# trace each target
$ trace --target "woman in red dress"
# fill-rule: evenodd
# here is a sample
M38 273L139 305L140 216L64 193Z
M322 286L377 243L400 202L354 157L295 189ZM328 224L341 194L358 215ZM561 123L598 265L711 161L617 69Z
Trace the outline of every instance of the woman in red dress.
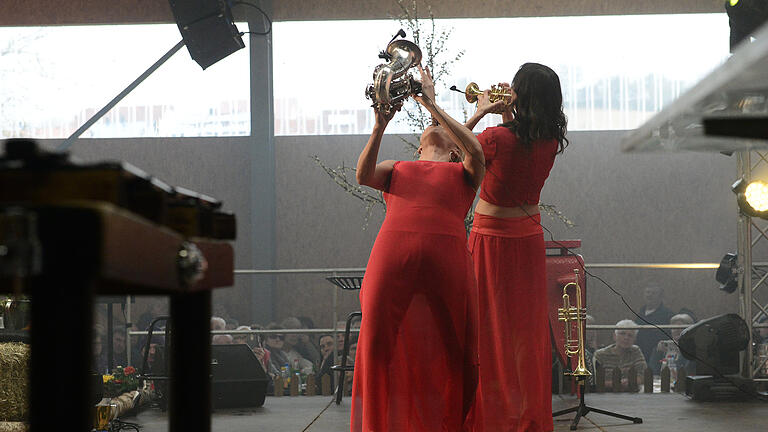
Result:
M533 432L553 430L551 403L551 352L546 289L545 250L538 206L540 193L553 165L555 157L567 145L565 116L562 110L562 94L558 76L551 68L539 64L528 63L521 66L514 78L511 88L514 99L506 109L501 102L490 104L487 93L479 98L477 111L466 125L472 129L485 114L502 111L504 124L487 129L478 136L486 159L486 175L482 184L469 241L478 283L479 299L479 337L480 379L475 418L475 430L479 432Z
M370 255L360 294L362 318L355 363L352 400L351 432L467 431L467 415L473 406L477 382L476 287L464 222L484 173L483 154L477 139L470 130L449 116L435 104L434 87L430 76L419 67L422 77L422 96L415 97L441 125L428 127L421 136L418 161L376 161L383 132L391 116L376 112L376 124L357 164L358 183L383 191L387 206L387 213ZM463 162L455 163L461 151L467 154Z

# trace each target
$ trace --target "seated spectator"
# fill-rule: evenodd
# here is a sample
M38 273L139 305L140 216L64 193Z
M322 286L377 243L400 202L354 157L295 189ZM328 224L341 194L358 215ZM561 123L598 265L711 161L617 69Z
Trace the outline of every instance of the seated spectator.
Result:
M312 373L316 367L320 365L321 359L319 351L307 334L287 333L285 339L285 343L284 350L292 362L291 364L296 367L294 363L298 360L300 370L304 373ZM299 329L304 328L300 320L295 317L289 317L282 321L282 326L287 329Z
M212 344L220 345L227 344L233 344L233 339L232 335L226 334L216 334L218 335L213 335L212 340Z
M657 346L651 356L649 365L654 374L660 374L663 360L671 360L673 364L669 364L670 369L676 372L676 368L685 367L687 372L692 372L693 362L688 360L680 353L679 349L675 343L678 342L680 335L684 329L670 329L670 333L672 340L667 339L658 342ZM677 314L670 318L670 324L683 325L691 326L694 322L693 318L686 314Z
M218 331L225 330L226 328L226 322L223 318L214 316L212 317L211 318L211 330Z
M634 344L637 334L637 330L624 328L636 326L635 322L627 319L619 321L616 325L621 328L614 330L614 339L615 343L598 350L594 353L594 371L599 364L605 371L605 383L606 387L612 387L612 374L614 368L619 368L622 373L622 387L626 389L628 385L627 373L633 365L637 373L637 384L638 390L642 382L643 374L646 365L646 361L639 347Z
M233 330L239 327L239 323L236 319L232 318L230 318L224 321L226 322L225 329L228 330Z
M334 387L335 379L335 375L330 368L336 363L340 363L342 351L337 349L336 354L336 362L334 362L334 357L333 352L336 345L333 335L325 334L320 337L320 348L322 359L318 374L318 383L323 375L329 375L331 378L331 387Z
M141 366L141 374L148 373L159 375L163 375L167 372L166 368L164 352L165 342L165 338L160 334L154 333L149 344L149 349L147 352L147 336L143 336L140 340L139 352L140 356L136 363ZM144 358L146 352L147 354L147 370L144 370Z
M268 333L265 338L265 347L269 354L269 358L270 366L268 371L274 376L279 375L282 367L290 368L290 360L284 350L284 334ZM274 323L267 326L267 330L273 330L282 329L282 327Z
M355 316L351 322L351 324L350 328L359 330L361 326L361 320L362 318L358 316ZM350 336L351 343L356 344L358 339L359 333L357 332L353 332Z
M114 329L113 334L113 361L115 366L128 366L127 362L126 343L126 336L125 327L124 325L119 328ZM135 359L131 359L135 362L136 363Z
M234 334L232 336L233 340L232 344L246 344L251 346L251 336L248 334ZM250 331L252 327L244 326L238 326L235 330L239 331L243 331L245 330Z

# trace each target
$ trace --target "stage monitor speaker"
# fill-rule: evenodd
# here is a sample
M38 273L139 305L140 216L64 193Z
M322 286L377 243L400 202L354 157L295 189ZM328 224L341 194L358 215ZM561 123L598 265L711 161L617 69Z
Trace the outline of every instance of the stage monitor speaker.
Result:
M233 16L226 0L170 0L170 4L174 17L191 57L204 69L245 46L238 30L233 21Z
M248 407L258 407L264 404L269 380L261 364L248 345L244 344L229 344L225 345L212 345L212 370L213 374L212 391L213 408Z

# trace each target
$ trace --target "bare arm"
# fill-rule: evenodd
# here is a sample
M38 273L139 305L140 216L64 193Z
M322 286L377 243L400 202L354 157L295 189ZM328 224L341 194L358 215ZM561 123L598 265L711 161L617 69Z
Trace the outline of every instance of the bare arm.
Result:
M387 160L377 164L377 159L380 146L384 131L388 123L393 117L395 112L400 110L399 106L387 115L385 115L376 110L376 121L372 132L366 145L360 155L357 163L356 174L356 178L359 184L371 187L378 190L385 190L389 181L395 161L393 160Z
M458 145L465 154L465 158L463 162L464 168L469 175L472 186L476 189L479 187L485 174L485 158L480 144L477 138L472 131L451 117L446 113L435 103L434 86L431 75L420 66L418 68L422 77L422 94L414 98L425 107L438 121L449 134L454 142Z

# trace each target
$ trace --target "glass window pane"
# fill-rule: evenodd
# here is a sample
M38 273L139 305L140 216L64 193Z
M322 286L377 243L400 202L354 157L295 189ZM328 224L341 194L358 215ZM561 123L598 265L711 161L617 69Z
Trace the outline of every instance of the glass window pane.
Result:
M464 49L464 57L452 66L449 74L437 87L441 105L456 118L463 119L466 111L474 111L460 94L446 90L453 84L462 90L471 80L486 88L495 83L511 81L518 67L524 62L539 62L552 67L560 76L570 130L602 130L635 128L724 61L728 55L729 28L727 14L705 14L574 17L462 19L436 20L438 30L453 30L447 42L451 56ZM373 117L363 90L371 82L374 67L383 61L376 56L401 25L395 20L366 21L282 22L274 25L274 61L275 135L368 134L373 126ZM387 133L412 132L402 120L388 127ZM475 130L500 123L500 116L489 115Z
M130 25L16 28L0 28L0 137L60 138L68 136L84 123L176 44L182 38L175 24L162 25ZM134 137L246 135L250 134L249 93L249 63L248 48L239 50L204 71L190 57L186 48L182 48L85 133L82 137ZM237 24L241 30L247 30L247 24Z

